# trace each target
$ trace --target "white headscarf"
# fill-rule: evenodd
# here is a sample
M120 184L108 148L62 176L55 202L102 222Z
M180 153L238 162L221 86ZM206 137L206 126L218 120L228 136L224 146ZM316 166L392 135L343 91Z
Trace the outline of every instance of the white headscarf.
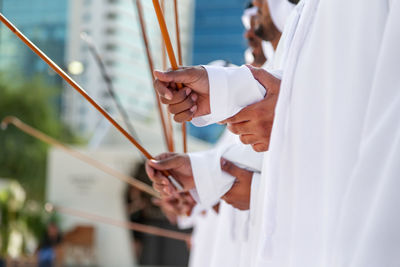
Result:
M251 26L251 18L257 14L257 7L252 7L244 10L244 12L242 16L242 21L243 25L247 31L248 30L249 30Z
M286 0L266 0L268 3L271 16L274 23L280 32L283 32L284 27L286 23L287 19L291 13L295 5Z

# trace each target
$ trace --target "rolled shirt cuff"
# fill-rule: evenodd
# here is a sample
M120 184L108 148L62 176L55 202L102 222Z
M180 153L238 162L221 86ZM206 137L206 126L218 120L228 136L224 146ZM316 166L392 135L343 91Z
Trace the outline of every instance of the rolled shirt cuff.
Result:
M235 178L223 172L220 167L220 154L213 150L193 153L189 153L193 174L197 195L196 197L200 204L205 208L209 207L210 208L219 202L220 198L228 192L232 186L235 180Z
M205 126L222 121L235 115L242 109L247 106L257 102L264 98L266 91L264 87L256 80L254 78L251 72L245 65L238 67L227 67L207 66L203 66L208 73L210 94L210 114L203 116L193 118L192 123L196 126L200 127Z

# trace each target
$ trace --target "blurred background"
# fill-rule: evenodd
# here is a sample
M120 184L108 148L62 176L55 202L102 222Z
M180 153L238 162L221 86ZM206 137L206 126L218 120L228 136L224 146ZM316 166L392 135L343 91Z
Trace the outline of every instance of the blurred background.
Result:
M166 219L158 207L153 204L152 198L105 173L67 154L61 149L53 147L36 139L10 124L0 132L0 266L73 266L187 266L190 245L182 241L163 238L135 232L98 222L44 209L46 202L122 221L131 221L189 233L191 228L180 230ZM134 132L142 144L153 156L168 150L165 144L143 40L135 0L0 0L0 11L55 62L83 87L91 96L125 127L125 123L106 81L111 81L115 96L129 117ZM143 168L143 157L103 117L4 26L0 24L0 120L13 115L25 123L122 173L149 183ZM184 65L206 64L216 60L238 65L243 64L246 46L241 19L247 0L178 0L183 61ZM155 69L164 69L162 39L151 0L142 0L145 25ZM221 125L198 128L188 124L189 151L204 150L213 145L224 130ZM176 51L173 0L165 0L165 15L173 44ZM176 151L182 151L180 125L174 124ZM104 75L93 51L101 56L108 79Z

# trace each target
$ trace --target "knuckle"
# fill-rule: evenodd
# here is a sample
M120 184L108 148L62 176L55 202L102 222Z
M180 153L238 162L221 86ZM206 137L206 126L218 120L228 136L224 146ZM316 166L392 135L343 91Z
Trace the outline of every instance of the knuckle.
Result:
M156 191L160 193L162 191L159 185L154 182L153 182L152 186Z
M252 145L253 150L257 152L261 152L259 150L259 146L257 145Z
M174 120L179 123L180 123L184 122L186 117L186 113L184 112L185 113L181 113L174 116Z
M168 105L167 110L168 108L168 111L172 114L176 114L175 110L176 112L176 108L175 105Z
M250 142L249 143L249 138L246 136L242 135L241 134L240 139L243 144L249 144Z
M169 104L169 102L166 98L162 97L160 97L160 102L163 104Z
M153 85L158 92L160 81L158 79L155 79L153 83Z
M264 152L268 150L268 145L264 144L256 144L252 146L255 151L258 152Z

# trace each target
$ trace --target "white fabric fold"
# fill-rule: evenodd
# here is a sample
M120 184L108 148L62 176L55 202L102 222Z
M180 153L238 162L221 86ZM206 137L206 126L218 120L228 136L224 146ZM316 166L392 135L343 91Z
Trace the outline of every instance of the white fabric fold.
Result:
M211 262L210 267L219 267L224 266L235 267L239 267L240 260L241 254L242 242L232 236L233 226L232 221L235 217L236 210L234 208L223 201L221 201L219 209L218 222L215 226L216 230L215 231L215 247L214 252L211 256Z
M272 19L275 25L280 32L283 32L287 19L295 6L295 5L291 3L287 0L264 0L268 2L268 5Z
M198 199L201 204L206 207L211 207L218 203L220 198L231 188L235 178L223 172L220 167L220 159L222 155L223 151L217 149L203 152L189 153L190 158L192 167L196 190L198 194L199 199Z
M218 223L218 219L219 215L214 212L214 210L210 209L205 213L201 214L197 214L195 220L195 225L194 230L192 236L192 246L189 261L189 267L198 267L211 266L211 256L214 252L215 248L215 243L217 232L216 226Z
M304 9L298 20L294 20L287 38L292 40L287 47L280 95L278 101L268 157L265 156L260 189L265 190L263 195L261 228L255 228L261 234L257 259L251 266L315 267L322 266L371 267L398 266L400 259L398 252L400 241L400 218L398 211L400 178L400 129L398 121L400 110L399 50L400 42L400 1L370 0L366 6L364 1L326 0L303 0Z

